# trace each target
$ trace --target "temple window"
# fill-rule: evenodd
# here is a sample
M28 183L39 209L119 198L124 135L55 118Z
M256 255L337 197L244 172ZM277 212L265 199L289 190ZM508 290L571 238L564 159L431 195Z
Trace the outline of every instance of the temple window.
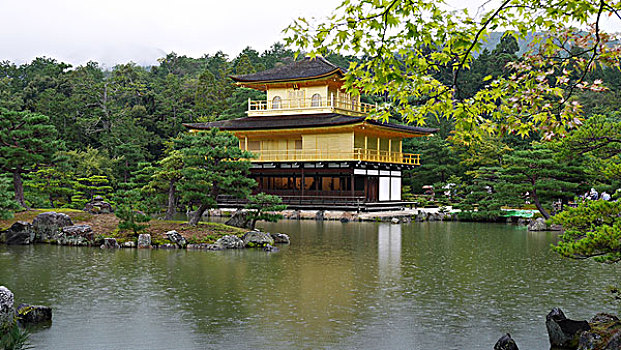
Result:
M281 97L277 96L275 96L272 100L272 108L275 109L280 109L282 105L281 101L282 101Z
M321 95L318 93L314 94L313 94L311 98L311 107L320 107L321 105Z

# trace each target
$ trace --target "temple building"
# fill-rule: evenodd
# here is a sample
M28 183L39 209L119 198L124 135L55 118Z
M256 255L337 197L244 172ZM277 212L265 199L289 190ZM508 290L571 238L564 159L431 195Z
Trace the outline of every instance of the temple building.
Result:
M366 116L375 106L361 103L359 97L348 94L343 87L344 70L321 57L306 59L258 73L230 77L240 86L266 92L266 99L259 101L248 100L247 116L243 118L205 123L184 124L191 130L199 130L217 128L231 132L239 139L239 147L254 153L257 157L252 160L251 176L259 183L256 191L280 196L290 208L362 210L393 209L402 206L401 192L403 171L420 165L420 154L403 153L403 139L429 135L436 130L384 122ZM228 198L223 198L218 201L226 202Z

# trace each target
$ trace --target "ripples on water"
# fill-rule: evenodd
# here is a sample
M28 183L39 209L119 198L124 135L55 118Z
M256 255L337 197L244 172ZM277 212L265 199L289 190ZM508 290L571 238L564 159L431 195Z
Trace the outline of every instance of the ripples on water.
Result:
M529 233L522 227L490 224L449 223L415 223L404 225L302 221L283 221L277 224L265 225L269 230L291 233L293 243L274 255L252 250L218 252L109 250L47 246L0 248L0 283L15 291L17 302L39 303L54 306L54 321L51 328L34 332L31 339L37 349L450 349L491 349L503 332L510 332L522 349L544 349L548 346L544 323L546 313L554 306L561 306L572 318L587 318L600 311L617 312L605 291L609 284L617 283L618 267L558 258L548 247L557 240L555 233Z

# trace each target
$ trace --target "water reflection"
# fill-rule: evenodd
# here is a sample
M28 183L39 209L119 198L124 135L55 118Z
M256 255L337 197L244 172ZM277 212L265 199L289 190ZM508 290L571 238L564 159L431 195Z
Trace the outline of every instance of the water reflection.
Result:
M381 223L377 226L378 232L378 266L380 282L384 282L399 279L401 276L401 230L402 226L397 224Z
M222 252L121 250L117 251L49 246L21 247L0 247L0 284L7 285L16 293L18 300L51 305L55 309L53 327L33 334L33 344L38 349L83 349L85 344L98 349L142 349L146 348L205 349L298 349L490 349L503 332L511 332L521 349L546 349L547 341L542 317L554 306L563 306L572 318L587 318L599 311L615 312L615 304L606 297L605 288L620 271L620 267L565 260L550 252L549 246L558 239L554 233L529 233L515 226L457 223L420 223L404 224L283 221L277 224L264 224L269 231L291 233L293 243L274 255L255 250Z

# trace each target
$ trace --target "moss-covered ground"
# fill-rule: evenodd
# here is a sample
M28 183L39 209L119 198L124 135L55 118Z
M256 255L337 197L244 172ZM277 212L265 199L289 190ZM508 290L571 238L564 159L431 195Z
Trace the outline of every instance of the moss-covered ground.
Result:
M224 235L235 235L240 236L244 234L247 230L237 228L218 223L202 222L195 226L192 226L183 221L154 220L148 221L148 226L143 233L150 233L154 243L168 243L164 236L167 231L175 230L185 237L188 242L193 244L202 243L212 243ZM119 219L113 214L91 214L80 210L70 209L34 209L15 213L15 218L8 220L0 220L0 230L8 229L15 221L24 221L31 222L39 214L43 212L52 211L68 214L71 218L74 224L86 224L92 226L95 236L104 237L115 237L121 242L135 239L133 232L127 231L120 231L118 228Z

